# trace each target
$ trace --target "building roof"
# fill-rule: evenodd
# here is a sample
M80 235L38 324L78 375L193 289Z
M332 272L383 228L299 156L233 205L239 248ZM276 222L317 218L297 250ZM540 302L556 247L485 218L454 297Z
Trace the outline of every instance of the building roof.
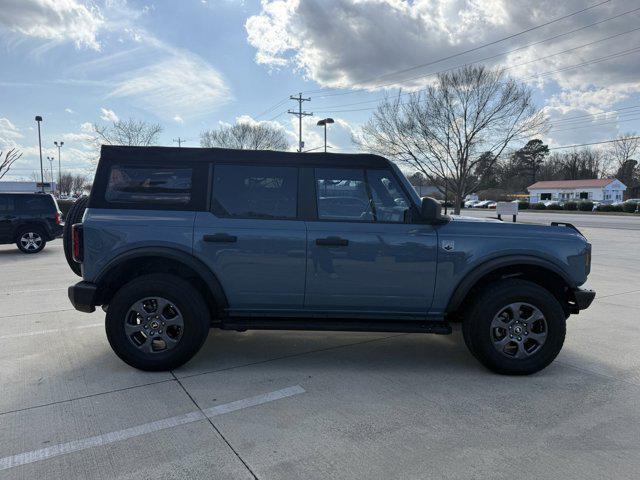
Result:
M575 188L603 188L616 180L617 179L585 179L581 180L571 180L549 181L539 181L527 187L528 190L537 189L547 189L566 188L570 189Z

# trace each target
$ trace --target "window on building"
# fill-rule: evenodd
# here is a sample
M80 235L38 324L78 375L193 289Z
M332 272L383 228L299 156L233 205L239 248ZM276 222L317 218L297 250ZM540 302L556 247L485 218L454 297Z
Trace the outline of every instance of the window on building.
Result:
M268 219L293 219L297 217L297 193L298 169L294 167L243 165L227 165L222 164L214 166L213 192L213 201L212 208L215 215L229 217Z
M585 200L589 198L589 193L587 192L580 192L579 197L581 200Z
M552 198L552 194L550 193L541 193L540 196L540 200L544 201L545 200L551 200Z
M191 198L192 178L192 168L176 168L117 166L112 166L105 194L106 202L132 204L136 203L178 205L184 205L189 203Z

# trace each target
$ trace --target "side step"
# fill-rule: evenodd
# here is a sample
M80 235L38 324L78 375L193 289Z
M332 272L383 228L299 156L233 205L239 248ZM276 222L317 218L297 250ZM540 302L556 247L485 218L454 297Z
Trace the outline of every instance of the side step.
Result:
M320 331L379 332L426 333L448 335L452 330L450 324L444 321L422 321L400 320L389 321L350 319L341 320L331 319L324 320L310 319L231 317L224 319L218 327L224 330L236 330L240 331L252 329L259 330L297 330Z

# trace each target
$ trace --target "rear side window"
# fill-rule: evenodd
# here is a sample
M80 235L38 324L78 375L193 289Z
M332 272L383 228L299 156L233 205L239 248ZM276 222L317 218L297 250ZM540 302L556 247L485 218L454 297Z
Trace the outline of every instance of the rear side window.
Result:
M5 212L9 212L14 210L14 202L13 197L0 195L0 213Z
M52 198L47 195L35 195L33 196L17 196L15 199L16 210L22 212L49 212L55 209L52 200Z
M271 219L295 219L297 215L297 195L298 169L294 167L243 165L234 165L216 164L214 168L212 208L214 214L224 217Z
M139 203L157 205L187 205L191 202L193 168L136 167L132 166L120 166L116 165L111 168L105 194L106 202L113 203L134 204Z

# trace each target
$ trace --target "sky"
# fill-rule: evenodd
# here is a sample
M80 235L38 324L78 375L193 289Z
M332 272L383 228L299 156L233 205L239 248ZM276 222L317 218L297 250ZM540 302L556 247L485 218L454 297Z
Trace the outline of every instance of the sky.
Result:
M39 167L36 115L42 115L43 158L58 156L53 141L62 141L62 171L90 174L95 155L89 144L93 125L132 118L163 125L159 145L176 145L175 138L186 139L184 147L198 147L200 131L238 122L267 122L286 133L293 148L297 148L297 118L285 112L298 106L288 97L301 92L312 101L304 103L304 109L315 114L304 119L303 136L306 150L322 147L322 131L315 122L329 116L337 122L328 128L329 148L338 153L358 150L350 139L370 117L379 99L422 88L432 82L438 72L474 62L505 69L506 73L531 87L537 105L549 116L551 129L543 139L552 146L597 142L640 131L640 3L636 0L536 0L237 0L0 0L0 151L18 147L24 154L4 180L28 179Z

